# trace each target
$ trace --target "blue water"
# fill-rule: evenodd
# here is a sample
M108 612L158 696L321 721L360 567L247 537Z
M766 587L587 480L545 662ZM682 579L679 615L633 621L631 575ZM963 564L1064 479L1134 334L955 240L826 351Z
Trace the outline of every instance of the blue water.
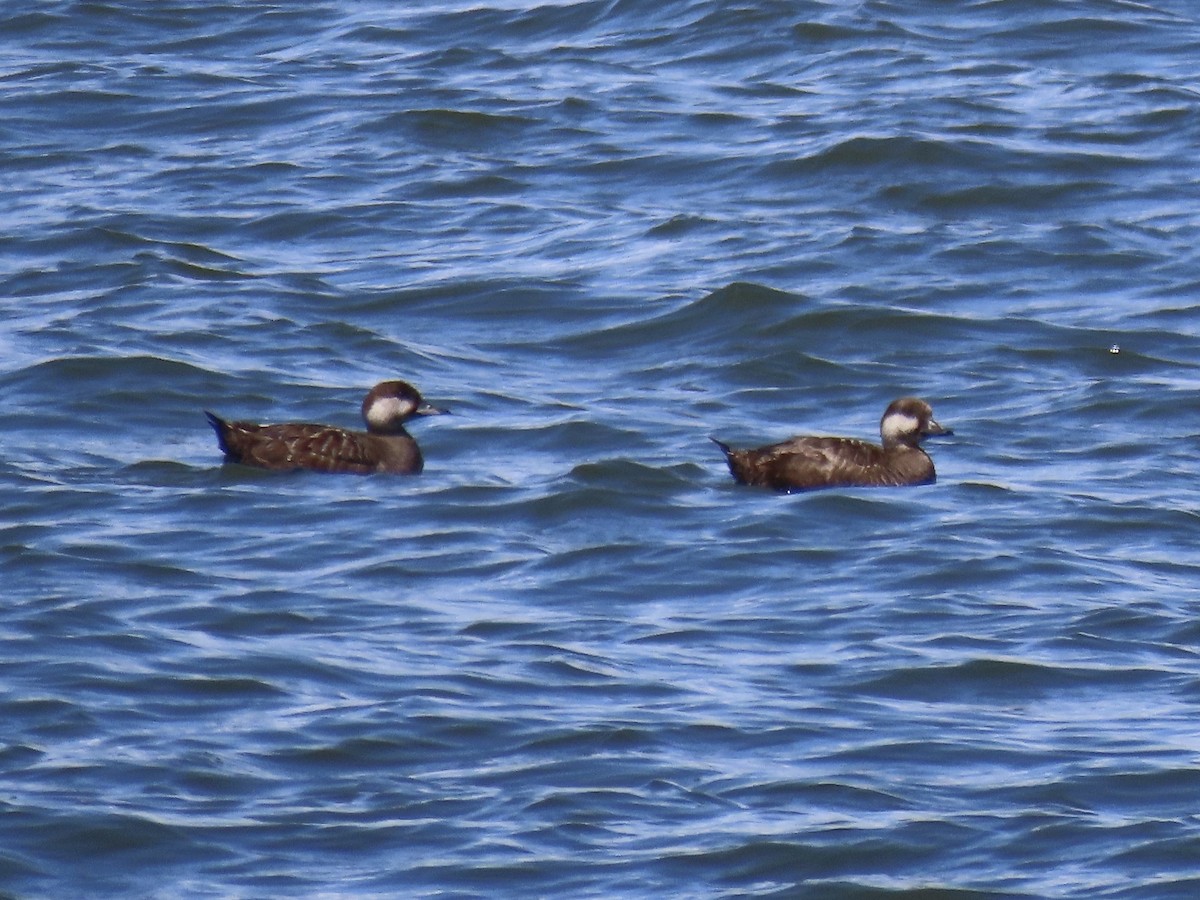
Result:
M684 2L211 3L22 2L0 7L1 411L5 425L0 477L0 895L16 897L406 897L1191 898L1200 895L1200 455L1200 180L1200 8L1183 0ZM455 414L414 424L427 464L419 478L284 475L223 465L202 408L241 419L355 424L366 388L401 377ZM933 487L784 496L734 485L709 435L752 446L806 431L872 437L886 403L909 392L926 398L956 437L929 443L940 479Z

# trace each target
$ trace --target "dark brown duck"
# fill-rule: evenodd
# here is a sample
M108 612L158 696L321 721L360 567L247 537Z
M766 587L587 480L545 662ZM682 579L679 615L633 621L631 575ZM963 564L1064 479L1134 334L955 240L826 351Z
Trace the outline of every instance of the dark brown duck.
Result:
M917 398L904 397L889 404L880 422L882 446L851 438L803 436L755 449L735 449L713 438L724 453L734 479L743 484L763 486L790 492L836 487L865 486L903 486L929 484L937 480L933 461L919 445L928 436L953 434L935 421L929 404Z
M335 473L373 474L417 474L423 469L423 458L416 442L404 428L404 423L414 416L437 414L447 412L427 404L415 388L403 381L385 381L373 387L362 402L362 415L367 427L366 433L326 425L295 423L263 425L240 421L228 422L206 410L205 414L216 433L218 442L228 461L275 470L306 470Z

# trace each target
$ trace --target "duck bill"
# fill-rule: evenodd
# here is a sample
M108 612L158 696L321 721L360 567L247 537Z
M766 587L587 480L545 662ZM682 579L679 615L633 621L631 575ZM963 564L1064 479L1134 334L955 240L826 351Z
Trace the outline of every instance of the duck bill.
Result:
M935 421L930 420L927 428L923 430L922 437L943 436L949 436L954 434L953 430L942 426Z
M433 415L450 414L450 410L435 407L428 403L424 402L412 413L415 415Z

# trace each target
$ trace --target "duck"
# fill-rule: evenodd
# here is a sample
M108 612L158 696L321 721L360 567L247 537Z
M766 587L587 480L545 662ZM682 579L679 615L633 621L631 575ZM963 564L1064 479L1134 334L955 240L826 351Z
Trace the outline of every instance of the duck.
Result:
M932 407L924 400L911 396L897 399L888 406L880 421L881 446L854 438L816 436L796 436L781 442L753 449L736 449L715 438L711 438L722 451L735 481L742 484L767 487L787 493L839 487L928 485L937 481L933 461L919 444L928 437L954 434L934 420Z
M228 421L207 410L205 415L216 433L218 444L227 461L265 469L286 471L299 470L333 473L413 475L422 472L424 461L417 443L403 426L411 417L443 414L449 411L429 405L411 384L397 379L378 383L368 392L360 407L367 431L355 431L329 425L298 423L262 425L244 421Z

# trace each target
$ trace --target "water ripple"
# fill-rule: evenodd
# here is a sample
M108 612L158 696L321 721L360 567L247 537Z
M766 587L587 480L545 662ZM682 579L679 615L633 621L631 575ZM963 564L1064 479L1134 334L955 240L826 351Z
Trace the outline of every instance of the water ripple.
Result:
M971 2L951 15L931 5L609 1L281 6L20 3L0 12L0 160L12 174L0 282L11 302L0 334L6 434L0 550L8 598L0 612L5 823L0 882L10 894L527 896L1192 897L1197 699L1195 341L1195 14L1180 4ZM885 404L910 392L928 398L956 436L930 445L940 480L922 489L781 496L733 484L709 435L762 443L802 432L875 438ZM418 479L337 478L224 467L202 408L262 421L308 420L357 428L364 389L399 376L455 414L412 424L428 463Z

